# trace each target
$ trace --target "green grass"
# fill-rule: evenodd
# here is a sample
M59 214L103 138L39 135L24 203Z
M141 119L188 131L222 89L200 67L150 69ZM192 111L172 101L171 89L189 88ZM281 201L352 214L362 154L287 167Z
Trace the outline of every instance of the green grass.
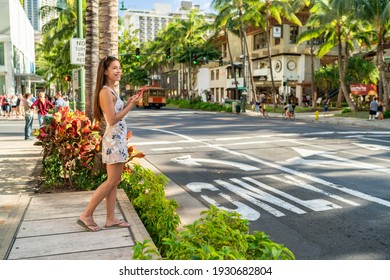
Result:
M336 117L342 117L353 118L364 119L368 119L369 113L368 111L358 111L356 112L349 112L337 114L333 115Z

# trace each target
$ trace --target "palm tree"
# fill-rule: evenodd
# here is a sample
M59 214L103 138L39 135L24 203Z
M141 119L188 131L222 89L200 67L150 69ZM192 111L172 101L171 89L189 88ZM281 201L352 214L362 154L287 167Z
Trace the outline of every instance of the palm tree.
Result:
M290 22L299 26L303 26L296 15L292 5L291 6L292 0L286 0L276 1L268 0L261 1L253 0L247 0L244 5L246 12L244 16L244 21L253 25L257 27L261 27L265 30L267 47L268 53L268 62L270 66L270 72L272 88L271 89L272 96L274 101L276 100L276 89L274 80L273 76L272 57L269 32L271 25L271 19L276 20L278 24L282 24L282 18L285 18L290 21Z
M245 28L243 20L244 9L243 6L246 0L213 0L211 4L212 7L219 12L219 22L221 23L225 22L226 23L225 27L234 34L238 34L240 38L241 46L241 52L243 55L244 61L243 59L244 68L246 64L249 65L249 77L253 78L249 56L246 50L248 50L246 36ZM235 80L236 88L236 92L238 92L237 83L237 78L235 74L235 66L230 53L230 60L232 69L233 77ZM252 93L255 100L255 96L253 79L251 79L252 87ZM244 77L244 81L247 79Z
M110 55L118 57L118 0L100 0L99 3L99 54L100 58Z
M37 73L43 74L49 83L55 82L59 86L66 81L64 81L64 76L69 75L73 67L70 63L70 46L69 42L72 37L76 37L77 31L77 18L75 0L66 0L63 5L53 6L44 6L40 9L40 13L44 16L46 14L57 13L58 17L53 18L42 27L43 38L42 39L42 44L38 44L37 51L38 56L37 67Z
M380 74L380 84L383 86L379 88L379 96L382 96L381 92L383 87L383 97L386 108L390 108L390 94L385 74L384 59L384 47L385 37L388 33L390 28L390 2L387 0L357 0L355 4L356 6L361 8L358 10L360 18L361 18L369 22L372 26L374 33L375 38L374 38L377 43L377 64L379 68Z
M340 92L347 102L352 111L358 110L349 95L345 80L349 60L354 46L352 42L359 42L363 41L367 44L369 44L367 37L363 36L367 27L363 25L361 21L357 20L353 3L353 0L335 0L323 1L319 0L311 9L312 13L307 22L306 26L311 27L310 29L300 35L298 43L315 38L324 37L326 41L320 48L317 55L321 58L333 48L337 46L338 55L337 59L340 79ZM341 106L340 101L337 106Z
M235 66L232 55L231 48L229 40L229 35L230 31L233 36L239 36L239 29L237 26L237 21L235 17L231 17L231 13L230 9L226 9L222 8L217 16L215 20L214 25L216 32L217 33L213 35L216 37L220 35L220 30L222 29L224 36L226 39L226 43L228 51L230 64L233 70ZM236 71L232 70L232 74L234 81L235 87L235 91L238 92L238 84L237 80Z
M96 54L99 50L98 14L99 10L99 0L86 0L86 22L85 20L86 27L86 48L85 71L85 112L86 114L92 121L93 117L93 104L95 87L99 58Z
M206 33L208 26L204 17L195 9L190 11L187 19L178 19L170 23L167 27L166 31L161 32L157 40L162 43L158 48L163 54L167 48L171 48L174 61L181 63L187 66L189 72L188 77L188 84L187 88L189 89L191 94L194 88L196 75L199 65L194 65L192 59L192 55L196 54L199 59L207 54L212 54L211 50L207 42L208 37ZM213 55L219 56L218 54L214 53Z

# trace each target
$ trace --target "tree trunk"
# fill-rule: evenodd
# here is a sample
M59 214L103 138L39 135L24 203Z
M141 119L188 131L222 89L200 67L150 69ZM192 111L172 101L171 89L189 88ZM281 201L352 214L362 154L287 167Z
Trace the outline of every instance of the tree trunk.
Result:
M268 54L268 58L270 70L271 82L272 86L271 91L272 98L275 105L274 108L274 112L276 111L278 103L276 99L276 90L275 83L273 75L273 71L271 54L270 41L269 34L268 29L269 31L269 24L270 14L269 5L270 5L269 1L267 1L266 16L266 31L265 29L266 35L266 39Z
M93 120L93 113L94 95L99 58L96 54L99 50L99 43L98 20L99 0L91 0L86 2L86 50L85 73L85 86L86 116L91 120Z
M110 55L117 57L118 55L118 0L100 0L99 11L99 52L100 58Z
M113 56L118 57L118 0L99 0L99 60L109 55ZM103 135L106 125L104 119L100 124L100 134ZM115 89L120 95L119 83Z
M316 106L316 102L314 94L315 90L315 81L314 72L315 74L314 65L314 52L313 39L311 39L310 42L310 48L311 66L311 95L312 107L315 108ZM309 105L310 107L310 104Z
M251 59L249 51L249 49L247 41L246 33L244 30L244 40L245 48L247 55L246 57L248 58L248 68L250 79L251 87L252 91L251 89L253 100L256 100L256 93L254 80L252 70Z
M229 39L228 31L225 30L225 32L227 39L227 43L229 56L230 62L232 69L232 74L234 81L235 85L235 89L237 93L238 91L238 84L235 69L234 63L232 55L230 46Z
M377 61L379 68L380 74L380 78L383 89L383 93L382 96L380 95L381 89L378 89L378 93L379 93L378 97L383 100L386 110L390 110L390 101L389 90L384 68L384 49L383 42L384 44L383 37L380 35L384 32L380 29L378 32L378 36L377 57Z
M346 73L348 65L349 55L348 47L347 43L349 38L345 38L345 43L346 41L345 48L344 62L343 64L342 57L342 47L341 30L341 26L337 25L337 31L338 43L337 41L338 49L338 61L339 65L338 66L340 78L340 86L344 97L352 111L356 111L357 110L355 105L352 101L348 93L348 90L346 85L345 82Z

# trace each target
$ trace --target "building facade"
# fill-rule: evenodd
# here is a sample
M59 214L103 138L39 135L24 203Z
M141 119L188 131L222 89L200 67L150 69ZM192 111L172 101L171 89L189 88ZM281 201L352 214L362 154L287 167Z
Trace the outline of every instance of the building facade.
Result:
M35 61L34 38L34 30L23 8L18 0L0 0L0 50L0 94L8 94L12 95L27 92L31 92L31 84L41 78L35 76Z
M64 0L25 0L24 3L24 9L28 18L30 21L33 27L35 32L41 32L43 26L54 17L58 16L57 15L57 12L53 11L49 13L47 13L43 15L40 11L41 8L45 6L50 6L55 7L58 5L64 5Z
M129 9L125 10L123 16L123 20L124 28L134 34L138 32L137 36L140 44L142 44L148 41L154 40L158 32L166 27L168 23L174 20L174 18L186 18L188 11L194 8L199 10L199 5L193 5L191 1L181 1L181 5L178 11L172 11L172 6L169 4L155 3L152 10L143 10Z

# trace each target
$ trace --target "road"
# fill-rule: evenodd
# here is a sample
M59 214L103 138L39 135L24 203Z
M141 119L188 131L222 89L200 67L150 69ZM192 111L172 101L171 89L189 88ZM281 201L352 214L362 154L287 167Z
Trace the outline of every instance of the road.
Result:
M243 115L209 112L176 110L165 108L161 110L135 110L127 116L128 129L133 131L131 142L146 155L146 159L154 165L173 181L205 205L212 204L224 209L237 211L250 221L251 231L264 231L275 241L283 244L293 251L297 259L334 260L352 259L375 260L390 259L390 185L389 181L390 167L390 131L374 131L362 128L275 119L260 119Z

